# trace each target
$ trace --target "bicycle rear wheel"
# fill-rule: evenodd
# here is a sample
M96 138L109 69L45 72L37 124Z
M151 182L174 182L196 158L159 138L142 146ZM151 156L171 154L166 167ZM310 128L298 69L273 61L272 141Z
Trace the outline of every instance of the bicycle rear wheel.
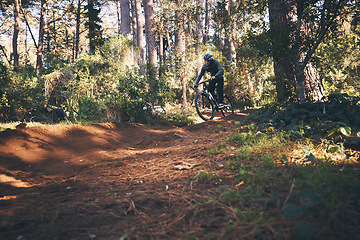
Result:
M201 94L197 94L195 98L195 107L198 114L202 119L206 121L214 118L214 114L215 110L214 106L208 95L204 93L199 93Z
M220 110L222 113L224 117L226 117L232 115L234 113L234 109L232 104L229 98L225 95L224 94L224 99L223 103L224 107L223 106Z

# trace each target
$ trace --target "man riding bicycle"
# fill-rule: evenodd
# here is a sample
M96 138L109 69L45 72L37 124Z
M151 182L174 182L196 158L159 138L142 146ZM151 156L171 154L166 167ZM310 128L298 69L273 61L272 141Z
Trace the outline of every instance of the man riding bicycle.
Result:
M215 84L216 86L218 101L219 105L222 105L223 101L223 95L224 77L223 79L224 70L221 64L216 59L215 60L211 54L205 54L203 59L205 60L205 64L202 66L200 74L197 77L193 86L195 88L197 87L200 80L204 74L206 72L210 72L211 78L210 82L209 83L209 90L212 94L214 97Z

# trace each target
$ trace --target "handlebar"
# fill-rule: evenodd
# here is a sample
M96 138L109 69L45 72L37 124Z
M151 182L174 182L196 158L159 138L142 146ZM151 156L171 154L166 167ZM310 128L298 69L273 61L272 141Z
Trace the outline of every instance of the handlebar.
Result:
M194 87L197 87L201 84L203 84L208 82L212 79L210 78L208 79L200 82Z

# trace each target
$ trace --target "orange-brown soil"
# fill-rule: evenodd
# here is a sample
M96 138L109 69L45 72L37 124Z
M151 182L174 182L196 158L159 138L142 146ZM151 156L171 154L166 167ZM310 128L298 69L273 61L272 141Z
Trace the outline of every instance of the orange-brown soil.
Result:
M223 140L221 136L234 132L236 128L235 122L244 116L239 113L229 117L184 127L164 126L148 126L140 124L122 123L111 123L84 125L49 125L29 127L20 126L15 130L8 130L0 133L0 239L120 239L127 236L131 239L183 239L187 236L196 236L200 239L208 237L215 239L224 236L223 228L226 224L226 215L223 209L211 209L200 213L194 218L195 207L193 201L197 199L210 199L219 186L210 182L201 183L195 178L200 169L216 170L217 177L223 181L219 184L236 184L236 180L223 165L222 160L227 157L231 157L231 153L212 156L207 151Z

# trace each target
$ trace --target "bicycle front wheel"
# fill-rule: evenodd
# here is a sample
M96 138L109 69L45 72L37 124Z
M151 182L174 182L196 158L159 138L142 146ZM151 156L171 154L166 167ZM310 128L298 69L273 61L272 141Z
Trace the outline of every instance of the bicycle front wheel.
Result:
M232 104L229 98L225 95L224 98L223 105L225 106L220 109L220 110L222 113L224 117L230 116L230 115L234 113L234 109Z
M204 93L199 93L201 94L197 94L195 98L195 107L198 114L203 120L208 121L206 120L211 120L214 118L214 114L215 110L214 106L208 95Z

